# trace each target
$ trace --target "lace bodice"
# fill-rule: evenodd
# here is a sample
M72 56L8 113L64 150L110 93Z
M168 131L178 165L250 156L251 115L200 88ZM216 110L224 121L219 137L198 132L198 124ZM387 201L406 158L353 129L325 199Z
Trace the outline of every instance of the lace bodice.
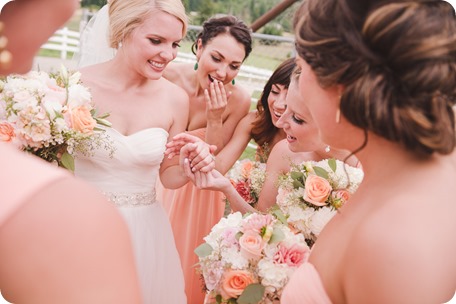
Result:
M148 128L127 136L124 135L112 128L107 128L106 131L115 150L113 155L111 156L109 151L103 148L96 149L94 155L89 157L78 155L75 165L75 174L80 177L99 188L108 198L119 206L128 205L143 205L155 201L155 186L160 165L164 156L165 146L169 134L164 129L158 128Z

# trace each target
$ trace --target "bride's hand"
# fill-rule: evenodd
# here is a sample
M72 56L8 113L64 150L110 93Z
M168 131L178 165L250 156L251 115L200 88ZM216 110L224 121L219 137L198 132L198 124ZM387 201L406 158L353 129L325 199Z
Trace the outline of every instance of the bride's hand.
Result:
M202 189L211 190L222 191L228 187L231 187L231 183L229 179L224 176L218 171L214 169L208 172L204 172L200 171L193 172L189 163L188 159L185 159L183 165L185 174L194 183L197 188Z
M180 164L183 165L185 159L188 159L192 170L194 172L198 171L207 172L211 170L215 167L215 157L213 153L216 149L216 146L207 144L203 141L199 140L198 142L192 143L187 144L182 147L180 151Z
M194 136L187 133L180 133L175 136L174 136L172 140L166 144L166 148L167 148L164 153L170 159L179 154L183 146L190 143L196 143L200 141L203 141L198 137Z

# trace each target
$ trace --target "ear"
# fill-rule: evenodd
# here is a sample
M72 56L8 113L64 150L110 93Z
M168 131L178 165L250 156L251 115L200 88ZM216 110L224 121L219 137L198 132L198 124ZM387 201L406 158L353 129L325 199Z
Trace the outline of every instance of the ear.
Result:
M201 55L203 47L201 38L199 38L196 43L197 50L196 51L196 56L198 60L198 62Z

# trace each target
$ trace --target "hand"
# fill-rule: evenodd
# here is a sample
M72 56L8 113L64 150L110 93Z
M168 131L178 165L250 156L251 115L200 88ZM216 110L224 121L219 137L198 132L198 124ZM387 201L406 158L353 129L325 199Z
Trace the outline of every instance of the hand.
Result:
M231 94L231 91L227 94L224 87L223 83L216 80L210 84L209 89L205 89L204 94L206 102L206 117L208 121L217 121L222 119L222 114L224 113L227 103L228 98Z
M194 136L187 133L180 133L173 137L173 139L169 142L166 145L165 155L170 159L179 154L183 146L189 143L196 143L200 141L203 141L198 137Z
M193 143L189 143L183 146L180 151L180 157L179 161L182 167L187 158L191 167L191 171L194 172L198 171L207 172L215 168L215 157L213 154L216 149L216 146L208 144L201 140L197 141L199 142Z
M231 183L228 178L224 176L218 171L214 169L208 172L203 172L199 171L193 172L189 163L188 159L186 159L183 164L184 172L190 179L195 185L199 189L214 190L218 191L222 191L228 187L231 187Z

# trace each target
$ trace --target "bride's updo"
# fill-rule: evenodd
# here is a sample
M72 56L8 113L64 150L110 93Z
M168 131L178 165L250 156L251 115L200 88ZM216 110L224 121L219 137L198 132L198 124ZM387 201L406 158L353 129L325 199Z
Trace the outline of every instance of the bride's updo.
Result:
M352 124L395 142L399 142L409 150L428 155L434 152L448 154L454 150L456 143L454 106L456 102L456 21L454 9L446 1L403 1L307 0L295 16L296 46L298 53L312 68L322 87L328 87L337 84L343 85L345 89L341 98L340 111Z
M143 22L146 17L155 10L162 11L174 16L182 22L183 26L183 30L182 35L185 36L188 23L188 18L181 0L109 0L109 11L110 29L109 40L111 48L118 48L120 43L139 25Z

